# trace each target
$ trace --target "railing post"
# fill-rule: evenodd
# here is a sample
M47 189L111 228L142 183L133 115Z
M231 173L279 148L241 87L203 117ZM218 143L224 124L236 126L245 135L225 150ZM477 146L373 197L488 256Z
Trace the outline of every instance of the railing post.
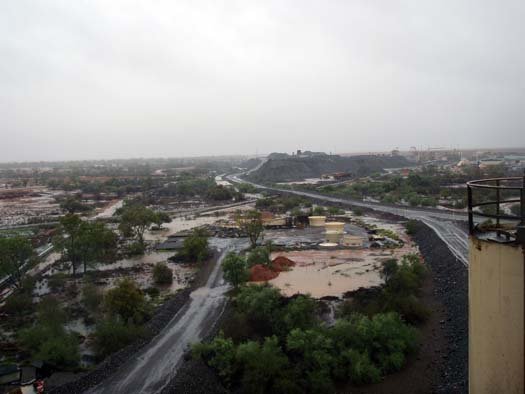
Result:
M497 228L499 228L500 222L500 181L499 179L497 180L496 181L496 216L497 216L496 220L496 224Z
M468 199L468 213L469 233L473 234L474 223L473 222L473 216L472 197L472 190L470 185L467 185ZM522 215L523 213L523 205L522 206ZM522 202L523 204L523 199L522 198Z
M525 226L525 172L524 170L523 177L523 182L521 186L521 193L520 200L521 210L520 208L521 217L520 226Z

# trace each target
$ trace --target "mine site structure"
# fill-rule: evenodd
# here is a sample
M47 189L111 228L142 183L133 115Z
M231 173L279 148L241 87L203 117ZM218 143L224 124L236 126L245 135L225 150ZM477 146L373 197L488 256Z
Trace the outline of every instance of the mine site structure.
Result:
M525 274L525 176L521 177L495 178L471 181L467 183L468 196L469 250L469 390L472 393L522 393L525 381L524 377L525 361ZM519 207L510 215L502 208L509 204ZM478 217L488 219L482 222L477 222Z

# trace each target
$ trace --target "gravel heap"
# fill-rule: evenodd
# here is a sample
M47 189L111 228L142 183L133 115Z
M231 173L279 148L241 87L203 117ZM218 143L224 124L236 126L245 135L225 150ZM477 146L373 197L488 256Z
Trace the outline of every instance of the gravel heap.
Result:
M181 364L178 370L175 378L171 380L169 384L162 390L161 394L178 394L182 393L203 394L224 394L228 392L222 385L215 372L200 360L190 359Z
M435 393L468 393L468 270L462 263L455 258L446 245L431 229L422 223L418 221L415 233L412 237L418 245L425 260L432 272L436 297L445 307L447 316L446 321L441 321L448 344L447 353L442 355L442 370L440 374L441 379L436 384Z

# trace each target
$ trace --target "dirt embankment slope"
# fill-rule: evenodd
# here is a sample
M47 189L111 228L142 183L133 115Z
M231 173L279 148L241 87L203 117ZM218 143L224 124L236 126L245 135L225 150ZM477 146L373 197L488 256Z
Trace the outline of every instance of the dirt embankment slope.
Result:
M403 167L411 165L404 157L398 156L384 156L368 155L345 157L334 155L322 155L324 156L304 157L280 157L269 160L256 171L249 175L249 179L256 182L284 182L304 180L306 178L316 178L326 174L337 173L339 172L350 173L357 176L365 176L382 170L386 168L394 168Z

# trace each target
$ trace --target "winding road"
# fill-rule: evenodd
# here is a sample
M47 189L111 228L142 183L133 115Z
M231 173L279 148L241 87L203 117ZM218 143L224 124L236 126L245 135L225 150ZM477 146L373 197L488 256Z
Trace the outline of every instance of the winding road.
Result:
M223 279L220 267L223 259L228 252L249 246L245 240L229 240L211 239L209 243L222 251L205 285L193 291L188 302L184 306L171 320L167 325L152 341L120 367L116 372L97 386L85 392L92 394L127 394L134 393L149 394L160 393L175 375L177 369L190 345L200 341L211 332L225 308L227 299L225 294L230 288Z

